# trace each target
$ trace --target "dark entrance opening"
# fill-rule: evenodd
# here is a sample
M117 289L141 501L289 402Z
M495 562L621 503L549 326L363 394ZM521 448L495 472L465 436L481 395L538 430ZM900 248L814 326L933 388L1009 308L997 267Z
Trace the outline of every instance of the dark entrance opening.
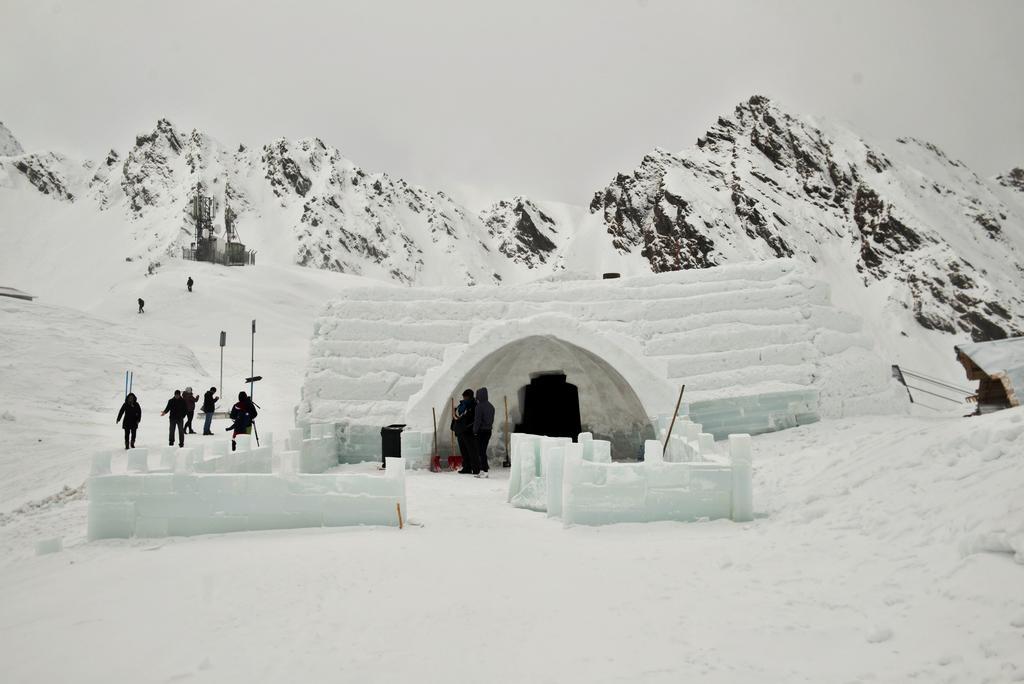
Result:
M531 379L530 383L521 389L522 422L515 425L514 431L524 433L554 437L570 437L575 441L581 431L581 420L578 387L566 382L565 374L543 374Z

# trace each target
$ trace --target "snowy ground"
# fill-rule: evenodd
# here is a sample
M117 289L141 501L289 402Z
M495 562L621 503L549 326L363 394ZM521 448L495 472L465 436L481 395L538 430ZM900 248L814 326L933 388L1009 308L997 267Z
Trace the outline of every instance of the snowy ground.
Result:
M563 529L559 522L504 504L505 471L483 481L455 474L414 473L408 484L412 524L405 529L357 528L254 533L159 541L83 543L85 504L81 500L27 514L1 528L7 548L31 545L33 533L64 534L67 548L59 554L31 558L27 548L6 556L0 571L0 639L8 681L273 681L320 681L344 675L346 681L677 681L691 675L706 681L837 682L968 682L1024 680L1024 410L1014 410L975 419L881 418L827 422L756 439L755 523L668 523Z
M1024 409L975 418L909 416L830 421L755 439L755 522L741 526L727 521L563 528L559 522L505 504L505 471L483 481L454 474L412 473L408 483L411 524L405 530L372 528L278 531L155 541L84 542L86 503L78 492L93 451L118 445L121 435L114 422L126 358L134 366L145 413L139 444L160 445L167 424L156 415L172 389L189 384L198 389L218 373L217 332L228 330L224 385L236 392L248 370L248 324L257 317L257 399L264 407L261 431L289 427L301 380L314 311L350 279L333 274L272 266L229 270L174 263L154 276L122 284L86 283L73 294L31 288L58 306L7 304L0 310L0 653L0 680L14 682L323 681L620 681L677 682L690 675L708 682L996 682L1024 680ZM33 542L60 535L65 551L36 557ZM134 298L147 299L146 315L135 314ZM188 273L198 282L191 296L182 286Z

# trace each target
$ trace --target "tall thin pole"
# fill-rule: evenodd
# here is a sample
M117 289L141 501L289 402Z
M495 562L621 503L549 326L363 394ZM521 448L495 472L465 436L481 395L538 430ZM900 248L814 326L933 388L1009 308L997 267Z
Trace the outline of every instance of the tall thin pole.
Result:
M682 385L672 417L669 428L666 435L663 447L663 454L667 454L669 441L679 409L685 388L685 384Z
M256 329L256 320L253 318L251 328L251 361L250 378L255 377L254 370L254 340ZM254 381L250 381L250 391L249 395L251 400L253 398L254 390Z
M218 394L222 396L223 394L223 360L224 348L226 344L226 332L221 330L219 342L220 350L220 381L218 387Z

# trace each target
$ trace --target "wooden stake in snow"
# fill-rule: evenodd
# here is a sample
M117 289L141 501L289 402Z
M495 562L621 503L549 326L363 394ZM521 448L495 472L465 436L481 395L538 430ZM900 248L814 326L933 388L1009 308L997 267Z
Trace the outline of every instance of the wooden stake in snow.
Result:
M681 387L676 406L671 419L669 428L666 435L663 447L663 453L667 455L668 451L669 440L673 429L675 420L678 413L685 388L685 384L681 386Z
M401 510L400 502L396 502L396 508L398 519L399 526L400 530L404 527L402 515Z

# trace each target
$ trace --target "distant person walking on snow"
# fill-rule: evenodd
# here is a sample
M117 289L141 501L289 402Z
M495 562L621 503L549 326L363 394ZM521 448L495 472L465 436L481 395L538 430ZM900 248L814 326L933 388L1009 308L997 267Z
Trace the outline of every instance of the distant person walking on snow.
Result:
M138 313L140 314L144 313L144 306L145 302L142 298L138 298Z
M202 408L205 418L203 431L202 435L210 435L214 434L211 430L211 425L215 410L215 406L219 399L216 395L216 387L211 387L208 392L204 393Z
M238 394L238 401L231 409L229 416L234 422L225 431L233 431L232 438L232 451L236 451L236 443L235 439L238 435L251 433L253 428L253 422L258 413L255 406L246 393L243 391Z
M179 443L179 447L184 447L184 433L183 422L185 418L187 410L185 401L182 397L180 390L175 390L173 398L169 399L165 408L160 415L163 416L169 414L169 445L173 447L175 439L175 430L177 430Z
M134 393L129 393L121 407L116 418L115 423L119 422L123 419L122 427L124 431L124 435L125 449L135 448L137 428L141 420L142 411L140 406Z
M488 478L489 465L487 458L487 449L491 437L495 412L495 408L488 400L488 391L486 387L477 389L476 396L477 402L473 424L473 436L475 449L477 470L474 475L483 478Z
M186 421L184 427L185 432L188 434L196 434L193 428L192 423L194 417L196 404L199 399L194 395L191 387L186 387L186 388L182 396L186 405Z
M471 389L466 389L462 395L462 399L456 407L452 427L458 441L460 454L462 455L462 467L459 472L460 474L474 473L479 471L476 461L472 430L474 421L476 402Z
M194 282L191 276L189 276L186 283L188 291L188 292L192 292Z

